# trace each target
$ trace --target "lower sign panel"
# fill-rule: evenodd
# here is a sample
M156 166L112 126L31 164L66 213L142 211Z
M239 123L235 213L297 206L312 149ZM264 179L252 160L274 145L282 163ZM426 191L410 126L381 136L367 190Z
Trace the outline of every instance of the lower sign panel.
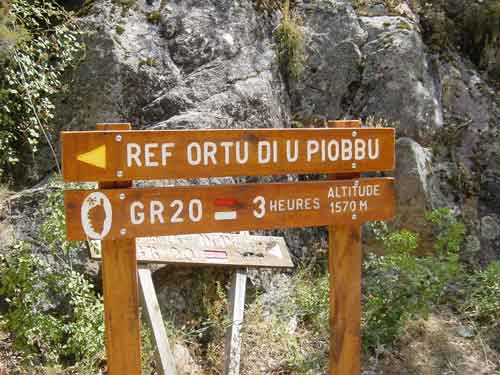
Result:
M231 232L246 230L318 226L392 219L395 211L394 194L394 180L390 178L366 178L366 179L288 183L176 187L143 189L116 189L93 191L65 191L65 197L67 236L69 240L101 239L113 239L213 232Z

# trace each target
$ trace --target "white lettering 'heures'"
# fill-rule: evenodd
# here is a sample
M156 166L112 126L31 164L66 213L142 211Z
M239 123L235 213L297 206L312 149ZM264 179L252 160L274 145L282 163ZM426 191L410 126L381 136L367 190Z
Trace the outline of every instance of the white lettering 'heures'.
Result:
M86 197L83 202L81 208L81 222L84 232L90 239L101 240L107 236L111 228L112 222L112 206L107 196L101 192L93 192ZM94 215L92 212L96 210L102 210L104 215L104 218L102 223L96 223L95 218L101 218L103 215ZM95 231L102 226L101 232Z

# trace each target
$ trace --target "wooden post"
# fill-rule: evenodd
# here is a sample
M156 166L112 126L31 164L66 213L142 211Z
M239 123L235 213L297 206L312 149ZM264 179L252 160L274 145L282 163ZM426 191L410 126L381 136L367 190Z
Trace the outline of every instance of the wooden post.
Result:
M345 225L329 226L329 260L330 282L330 332L329 375L360 375L361 335L360 331L361 319L361 263L362 259L361 244L361 225L357 223L352 224L346 223ZM328 127L361 127L361 121L355 120L353 121L329 121ZM358 178L360 174L339 174L329 176L335 179Z
M148 321L153 333L153 337L155 344L155 353L156 353L158 369L157 370L159 375L177 375L175 360L171 349L161 313L152 278L151 271L148 266L139 266L138 272L142 301L142 305L146 312Z
M230 311L230 320L231 324L226 331L225 352L225 375L239 375L240 359L241 341L240 332L244 316L244 310L246 287L247 273L247 269L236 269L233 275L231 288L229 305Z
M137 275L136 248L135 239L125 239L123 240L103 240L101 245L102 253L102 265L105 323L105 332L108 375L142 375L141 360L140 332ZM131 124L97 124L97 130L131 130ZM123 181L121 182L112 182L100 183L100 189L125 188L132 186L132 181Z

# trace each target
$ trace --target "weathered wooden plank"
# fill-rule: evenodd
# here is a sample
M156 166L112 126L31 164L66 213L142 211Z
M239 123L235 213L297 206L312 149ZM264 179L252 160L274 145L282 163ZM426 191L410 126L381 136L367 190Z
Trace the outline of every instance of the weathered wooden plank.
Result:
M108 373L112 375L142 375L141 360L139 312L137 282L137 269L135 239L121 239L119 240L106 240L101 243L103 256L102 267L104 307L105 319L105 333ZM120 182L108 182L99 184L101 189L124 188L131 186L131 181L122 181ZM128 127L130 130L130 124L98 124L98 128L112 128L117 127L123 130Z
M240 333L243 322L244 314L246 287L247 273L246 269L237 269L233 274L229 299L230 317L231 325L226 329L225 346L225 375L238 375L240 367L241 337Z
M351 172L393 170L395 166L395 131L391 128L341 129L243 129L221 130L181 130L69 132L61 132L63 171L64 181L113 181L143 179L189 178L223 176L245 176L316 173Z
M153 338L155 346L155 352L158 366L156 370L161 375L176 375L177 373L175 362L164 324L154 286L150 269L146 266L139 266L138 273L142 300L142 304L145 310L147 318L153 334Z
M361 263L362 259L361 246L361 226L357 223L348 222L329 227L329 260L330 282L330 321L331 333L330 337L329 370L330 375L360 375L360 365L361 343L360 331L361 319ZM361 127L361 121L333 121L328 124L332 127ZM340 179L348 179L359 178L359 174L331 174L329 178Z
M282 237L270 236L244 236L240 234L222 233L202 234L138 238L136 242L137 248L137 261L140 263L173 264L205 265L231 267L250 267L259 268L263 267L278 268L292 268L293 264L287 245ZM91 258L98 260L102 257L98 242L91 247Z
M127 238L196 233L229 232L243 230L317 226L349 222L360 223L365 221L391 219L394 214L394 187L392 178L369 178L343 181L324 181L293 183L174 187L169 188L138 189L99 191L65 191L67 235L70 240Z

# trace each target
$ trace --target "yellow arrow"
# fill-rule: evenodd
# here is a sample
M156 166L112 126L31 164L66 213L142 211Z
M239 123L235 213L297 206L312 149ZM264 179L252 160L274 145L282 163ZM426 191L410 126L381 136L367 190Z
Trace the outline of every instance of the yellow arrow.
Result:
M103 145L88 152L81 154L77 156L77 160L81 161L99 168L106 169L106 145Z

